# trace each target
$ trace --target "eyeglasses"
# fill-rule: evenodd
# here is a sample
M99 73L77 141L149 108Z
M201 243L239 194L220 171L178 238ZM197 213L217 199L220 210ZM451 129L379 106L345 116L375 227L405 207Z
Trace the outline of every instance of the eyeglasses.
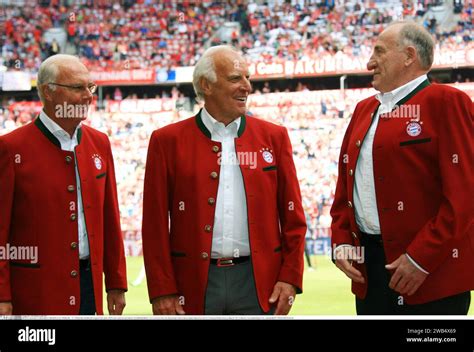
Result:
M58 86L68 88L74 90L78 92L83 90L85 88L92 94L94 94L95 93L97 89L97 85L93 83L88 85L87 87L79 85L68 85L60 84L52 82L47 83Z

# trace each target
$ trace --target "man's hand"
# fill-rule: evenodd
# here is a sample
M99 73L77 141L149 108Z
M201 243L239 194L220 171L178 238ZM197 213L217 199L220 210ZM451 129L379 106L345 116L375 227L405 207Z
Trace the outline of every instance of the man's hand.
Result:
M356 252L354 247L350 246L342 246L344 247L337 248L335 254L335 264L339 269L345 273L345 275L355 282L360 283L365 283L365 280L361 272L353 267L352 264L353 261L356 261L361 259Z
M153 315L184 315L185 311L179 301L179 297L176 295L169 295L155 298L152 302Z
M107 298L108 310L110 315L122 315L123 310L126 304L125 297L125 292L122 290L111 290L107 292Z
M271 296L269 302L272 304L278 301L276 310L274 314L277 315L287 315L291 309L295 299L296 291L295 287L292 285L284 282L278 281L275 285Z
M0 302L0 315L12 315L12 309L13 311L12 303L10 302Z
M428 275L424 273L420 270L409 260L405 254L402 254L400 257L390 264L386 265L386 269L391 270L395 270L391 278L389 285L390 288L402 294L406 294L410 296L414 294L424 281Z

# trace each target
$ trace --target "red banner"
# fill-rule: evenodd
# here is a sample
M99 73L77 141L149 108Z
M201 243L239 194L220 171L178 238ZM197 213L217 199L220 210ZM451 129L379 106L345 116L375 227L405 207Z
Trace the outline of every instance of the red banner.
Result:
M91 79L99 85L128 85L147 84L151 84L155 83L155 69L136 69L132 70L110 71L91 71Z
M368 73L366 66L369 56L353 56L340 52L334 55L327 54L314 59L294 61L256 62L252 63L249 68L252 79L258 79L294 77L309 77L340 74L363 73ZM442 49L436 50L432 69L465 67L474 66L474 45L467 45L469 46L457 49Z

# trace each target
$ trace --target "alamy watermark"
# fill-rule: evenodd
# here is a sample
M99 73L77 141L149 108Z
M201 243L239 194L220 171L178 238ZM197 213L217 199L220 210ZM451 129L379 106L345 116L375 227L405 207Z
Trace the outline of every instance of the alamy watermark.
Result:
M38 246L13 246L8 243L7 242L6 246L0 246L0 260L28 260L32 264L38 264Z
M391 104L386 104L388 105L381 104L379 108L382 111L390 111L388 112L380 114L380 118L405 118L417 121L421 120L420 119L420 111L421 109L420 104L410 104L396 105L392 106Z
M342 245L338 248L337 244L333 244L333 254L335 260L347 260L352 262L356 262L362 265L365 261L365 246L360 246Z
M55 107L55 118L73 118L84 119L88 116L90 109L90 104L70 104L66 102L62 104L57 104Z
M238 152L236 153L232 152L223 154L222 152L218 152L218 165L234 165L249 166L250 169L255 169L257 166L257 152Z

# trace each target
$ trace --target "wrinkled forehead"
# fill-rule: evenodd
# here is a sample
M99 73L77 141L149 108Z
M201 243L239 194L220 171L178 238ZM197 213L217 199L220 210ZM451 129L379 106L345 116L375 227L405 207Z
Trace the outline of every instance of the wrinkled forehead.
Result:
M219 53L215 58L216 68L219 68L225 72L228 73L237 71L238 72L246 74L248 73L248 67L247 60L243 56L238 53L232 52Z
M67 61L58 65L59 72L58 73L58 78L66 80L70 80L79 83L86 83L90 82L90 74L88 70L81 62L75 61Z
M386 47L390 47L395 46L398 42L398 38L400 31L401 27L396 25L394 25L388 28L380 34L376 42L376 45L378 45Z

